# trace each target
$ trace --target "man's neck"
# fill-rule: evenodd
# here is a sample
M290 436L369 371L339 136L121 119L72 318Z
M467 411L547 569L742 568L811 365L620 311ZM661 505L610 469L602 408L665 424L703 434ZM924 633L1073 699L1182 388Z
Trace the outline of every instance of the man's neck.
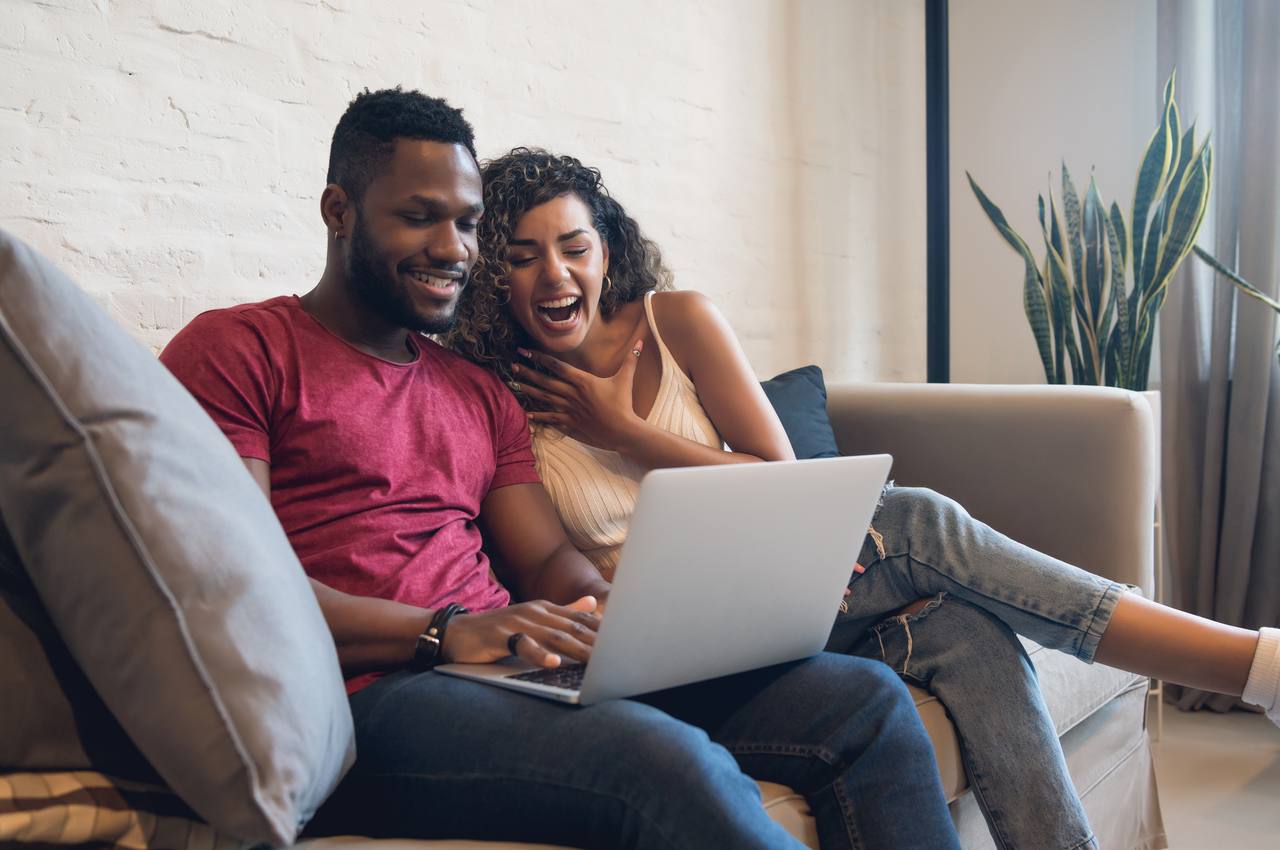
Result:
M351 296L345 277L326 269L317 285L300 299L303 308L327 329L354 347L375 357L397 363L411 362L416 355L408 342L409 329L388 323Z

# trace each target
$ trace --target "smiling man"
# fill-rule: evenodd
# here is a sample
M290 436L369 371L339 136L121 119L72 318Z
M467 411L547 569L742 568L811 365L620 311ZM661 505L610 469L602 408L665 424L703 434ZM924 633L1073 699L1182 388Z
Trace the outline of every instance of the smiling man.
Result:
M161 357L218 423L270 500L305 570L334 637L350 693L359 750L356 765L317 819L314 829L384 836L527 840L581 847L754 848L800 847L763 811L756 786L744 772L794 786L810 800L823 847L957 847L927 736L903 685L886 666L858 658L829 655L669 691L652 698L573 707L430 672L441 661L487 662L513 653L543 667L589 657L608 584L567 539L536 473L524 413L499 379L422 336L448 329L476 255L481 186L470 125L442 100L396 89L360 94L336 126L320 209L327 231L326 269L310 292L202 314L174 338ZM507 584L523 602L514 603L490 572L482 531Z

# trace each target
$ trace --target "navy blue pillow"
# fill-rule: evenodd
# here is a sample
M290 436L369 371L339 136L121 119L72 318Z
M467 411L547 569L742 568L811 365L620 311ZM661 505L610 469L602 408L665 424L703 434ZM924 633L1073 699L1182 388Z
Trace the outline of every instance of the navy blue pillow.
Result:
M769 400L781 421L798 459L838 457L839 453L826 408L827 394L821 369L814 364L785 372L761 384Z

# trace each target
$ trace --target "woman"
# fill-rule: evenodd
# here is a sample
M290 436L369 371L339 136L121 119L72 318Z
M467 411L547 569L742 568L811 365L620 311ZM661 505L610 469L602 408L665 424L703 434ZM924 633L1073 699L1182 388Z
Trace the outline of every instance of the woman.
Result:
M694 292L673 292L657 248L602 186L599 173L572 158L519 148L483 167L485 213L479 227L480 255L447 343L508 380L529 410L540 473L571 538L609 579L616 565L642 474L659 467L784 460L793 457L787 438L726 322L706 298ZM1280 630L1251 631L1220 624L1156 604L1118 585L1022 546L973 519L957 504L926 489L888 488L856 573L827 649L884 657L909 680L937 693L954 719L980 805L1000 847L1096 847L1070 779L1031 668L1013 632L1079 657L1171 682L1240 695L1280 723ZM895 623L909 625L908 638L891 659L885 644ZM1055 823L1045 823L1046 812L1059 813Z

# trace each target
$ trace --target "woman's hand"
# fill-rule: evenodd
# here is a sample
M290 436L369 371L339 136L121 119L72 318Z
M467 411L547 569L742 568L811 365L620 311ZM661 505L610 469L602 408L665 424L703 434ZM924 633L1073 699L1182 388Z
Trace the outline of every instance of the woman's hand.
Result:
M612 377L602 378L572 366L546 354L518 349L519 353L545 368L550 374L541 373L529 367L513 364L513 369L523 391L550 409L529 413L530 421L554 426L577 440L602 449L620 451L643 420L633 411L634 376L643 346L643 340L637 340L616 373Z
M600 622L595 597L585 596L564 607L545 601L521 603L504 608L455 616L450 623L440 652L447 661L463 663L489 663L510 655L509 642L514 634L525 635L515 643L516 654L520 659L541 667L558 667L565 656L573 661L584 662L589 658Z
M852 589L847 585L843 592L843 599L840 607L841 613L848 613L848 608L846 600L852 595ZM865 573L866 568L859 563L855 563L853 570L854 575Z

